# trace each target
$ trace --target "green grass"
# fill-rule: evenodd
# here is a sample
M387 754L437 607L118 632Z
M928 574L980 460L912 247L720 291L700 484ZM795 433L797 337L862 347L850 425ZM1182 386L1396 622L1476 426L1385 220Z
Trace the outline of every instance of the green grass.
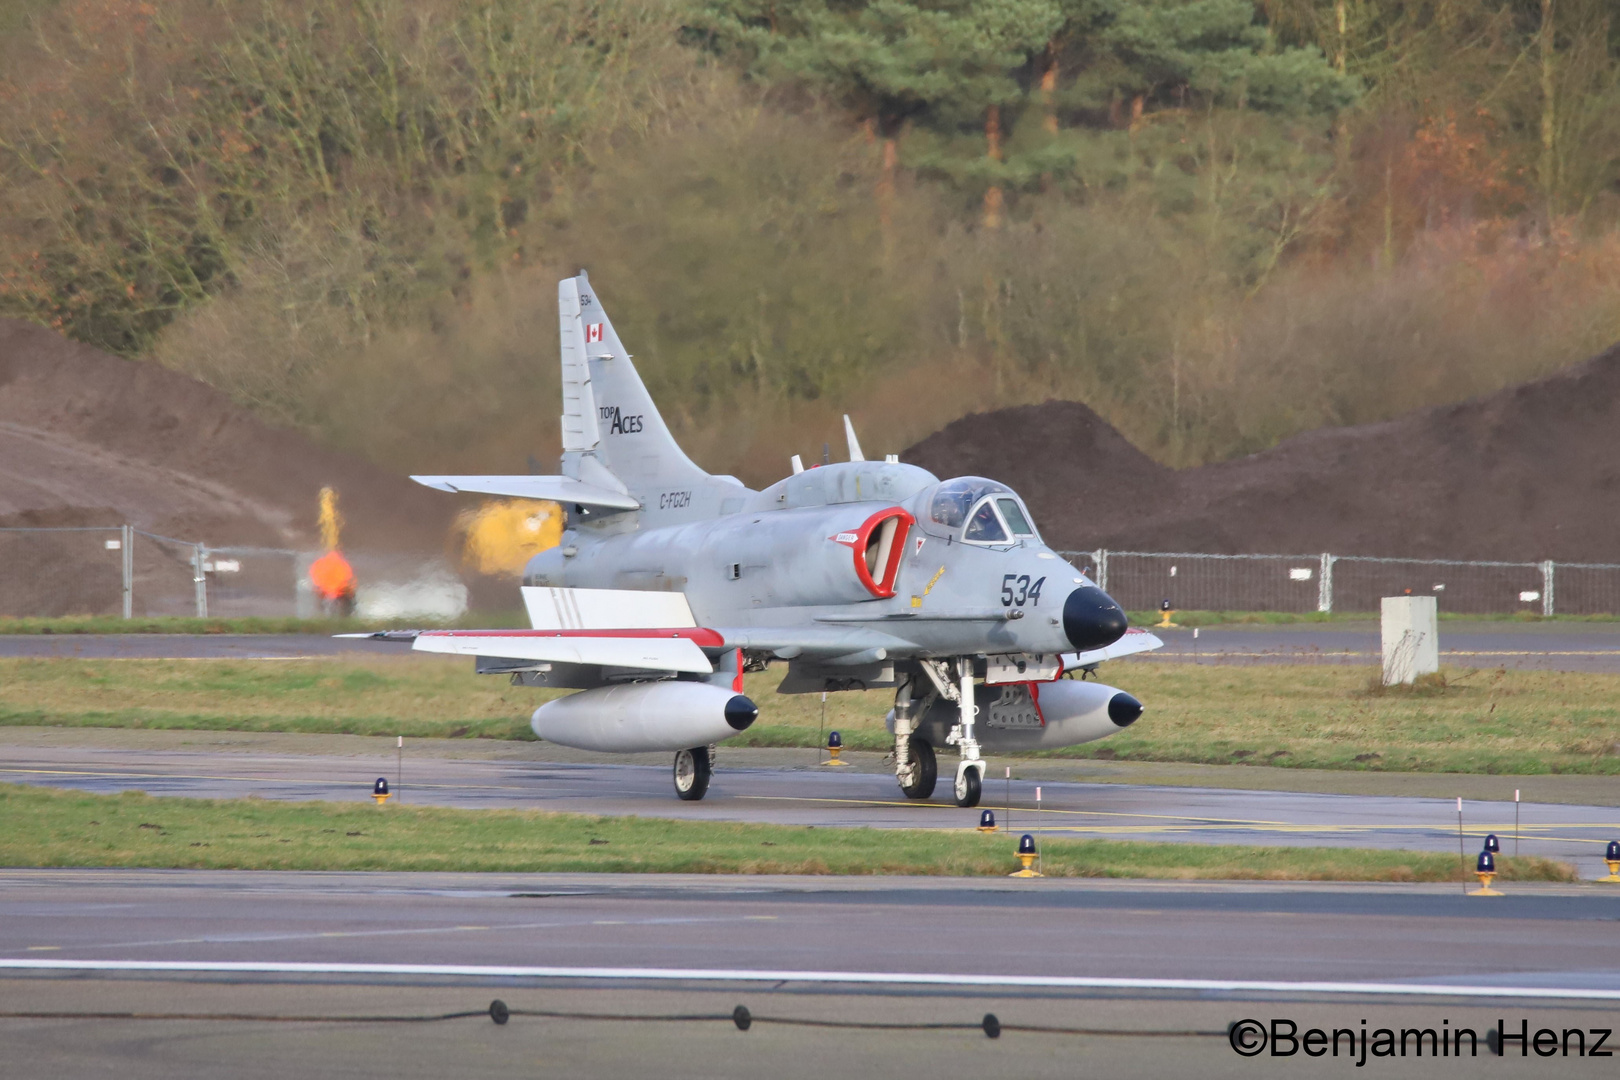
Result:
M119 616L22 617L0 616L0 634L203 634L297 634L330 635L424 626L424 620L370 620L326 618L264 617L213 617L203 618L179 616L139 617L126 620ZM514 611L471 613L451 622L435 622L432 626L503 629L528 626L524 612Z
M1414 689L1386 690L1376 684L1373 669L1324 665L1224 666L1134 660L1104 666L1102 680L1129 690L1148 706L1139 723L1105 740L1051 752L1066 757L1338 769L1495 774L1620 774L1620 675L1448 668L1438 680ZM501 677L475 675L468 660L403 653L398 657L305 661L0 659L0 725L160 728L529 739L528 715L557 692L514 687ZM762 708L762 718L730 745L798 747L822 746L826 731L838 729L850 749L886 750L890 743L882 722L891 700L886 690L829 694L823 723L820 694L785 696L773 693L784 668L747 677L746 690Z
M100 660L52 659L0 660L0 725L23 725L261 731L425 737L464 737L533 740L527 721L535 706L557 694L514 687L503 677L477 677L466 659L414 655L403 645L399 657L298 661L215 660Z
M0 785L0 864L9 867L127 867L215 869L1003 875L1017 868L1011 836L970 830L823 828L596 817L531 811L480 811L363 803L280 803L260 799L216 800L157 798L141 793L97 795L17 785ZM1048 876L1274 880L1465 881L1459 861L1449 855L1403 851L1041 839L1043 869ZM1574 881L1572 868L1544 858L1503 859L1498 864L1504 880Z
M1305 768L1491 774L1620 774L1620 675L1542 671L1446 668L1438 678L1416 688L1384 689L1374 669L1323 665L1221 666L1142 662L1114 666L1102 676L1128 689L1148 705L1144 717L1129 729L1105 740L1053 752L1065 757L1230 764L1242 763Z

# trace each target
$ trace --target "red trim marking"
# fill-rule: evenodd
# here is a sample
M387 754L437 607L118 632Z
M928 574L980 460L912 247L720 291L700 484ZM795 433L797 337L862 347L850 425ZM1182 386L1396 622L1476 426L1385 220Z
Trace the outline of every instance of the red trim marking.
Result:
M894 596L898 572L911 526L915 523L914 517L901 507L892 507L873 514L856 531L857 540L852 546L856 574L862 585L877 598L890 598ZM879 579L875 581L867 567L865 555L874 531L889 519L898 519L887 562Z
M1036 711L1042 727L1046 726L1046 721L1044 716L1044 712L1039 701L1038 683L1034 682L1029 682L1022 684L1028 687L1031 699Z

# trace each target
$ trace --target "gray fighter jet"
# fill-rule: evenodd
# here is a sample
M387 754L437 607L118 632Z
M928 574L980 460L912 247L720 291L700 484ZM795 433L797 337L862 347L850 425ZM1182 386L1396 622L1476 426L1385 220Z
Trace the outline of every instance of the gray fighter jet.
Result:
M567 509L561 544L528 562L522 588L532 631L427 630L410 636L416 651L475 655L478 672L507 675L521 685L579 690L536 708L531 723L537 736L566 746L609 752L675 751L674 786L680 799L702 799L710 782L714 744L749 728L759 710L743 693L743 674L785 661L784 695L892 687L895 773L906 796L925 800L936 788L938 753L955 748L954 799L960 807L978 804L987 752L1044 749L1100 739L1137 721L1143 706L1127 692L1065 675L1162 644L1150 634L1130 629L1119 605L1042 541L1020 497L1006 486L980 476L942 480L895 457L867 462L846 416L849 461L804 469L795 456L791 475L761 492L698 468L675 443L584 272L558 284L563 402L561 476L417 476L416 481L446 491L555 500Z

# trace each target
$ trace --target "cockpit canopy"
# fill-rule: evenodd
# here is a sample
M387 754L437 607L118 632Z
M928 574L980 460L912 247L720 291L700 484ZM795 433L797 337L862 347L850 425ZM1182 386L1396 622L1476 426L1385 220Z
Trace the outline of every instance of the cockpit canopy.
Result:
M981 477L962 477L942 482L929 498L929 517L934 523L953 530L960 529L963 542L986 544L1009 544L1022 539L1034 539L1036 534L1021 500L1006 485Z

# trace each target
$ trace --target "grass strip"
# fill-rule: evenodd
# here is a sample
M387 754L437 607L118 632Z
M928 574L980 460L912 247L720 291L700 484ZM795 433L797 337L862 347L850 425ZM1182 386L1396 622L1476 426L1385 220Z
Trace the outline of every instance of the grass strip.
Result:
M208 660L0 659L0 725L251 731L534 740L527 721L534 708L557 693L514 687L503 677L477 676L466 659L413 654L403 645L399 655L310 661Z
M0 786L0 864L9 867L116 867L290 870L866 874L1002 876L1018 868L1011 835L970 830L829 828L698 822L505 810L470 810L390 804L157 798L138 791L106 796L8 783ZM1458 859L1442 854L1390 850L1151 843L1042 838L1039 843L1047 876L1233 880L1464 881ZM1502 880L1575 881L1569 865L1536 856L1497 860Z
M1133 660L1104 665L1099 677L1141 698L1148 711L1135 725L1104 740L1051 752L1048 756L1347 770L1484 774L1620 774L1620 674L1449 668L1415 688L1378 686L1375 669L1332 665L1213 665ZM238 730L530 740L528 716L558 692L512 687L505 678L474 675L470 660L419 655L402 648L400 655L305 661L0 659L0 725ZM761 719L727 745L815 748L836 728L849 749L887 750L890 739L882 723L892 699L885 690L809 695L775 694L784 668L747 676L745 690L762 707Z

